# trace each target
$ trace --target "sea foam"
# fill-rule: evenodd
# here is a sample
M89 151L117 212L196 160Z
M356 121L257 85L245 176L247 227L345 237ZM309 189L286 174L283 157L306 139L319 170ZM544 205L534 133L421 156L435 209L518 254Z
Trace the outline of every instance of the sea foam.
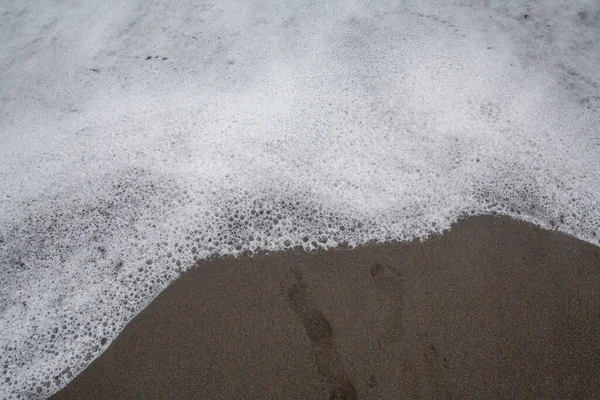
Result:
M82 1L76 2L3 2L0 9L0 398L44 398L65 385L107 347L127 322L184 270L206 257L299 247L307 250L394 240L409 240L443 232L461 216L500 213L565 232L598 245L600 212L600 6L597 1L480 2L476 1L329 1L325 2L275 1Z

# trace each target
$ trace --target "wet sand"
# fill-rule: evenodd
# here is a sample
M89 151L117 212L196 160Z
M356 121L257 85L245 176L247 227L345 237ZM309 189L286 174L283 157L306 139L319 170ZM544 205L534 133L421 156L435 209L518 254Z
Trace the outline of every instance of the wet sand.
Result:
M106 351L53 399L197 398L202 399L429 399L598 398L600 391L600 247L503 217L484 216L463 220L449 232L421 242L367 246L351 250L337 250L308 253L292 251L249 258L207 260L181 276L132 321Z

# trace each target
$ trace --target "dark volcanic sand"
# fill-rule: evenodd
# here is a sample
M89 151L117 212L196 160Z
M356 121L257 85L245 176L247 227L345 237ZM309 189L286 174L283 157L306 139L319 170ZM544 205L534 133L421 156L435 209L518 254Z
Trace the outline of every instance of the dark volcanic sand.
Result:
M449 233L421 242L369 246L351 250L336 250L311 253L291 252L237 259L230 258L204 262L178 279L127 326L110 348L53 398L60 399L188 398L265 399L329 399L548 398L598 398L600 391L600 248L564 235L541 230L534 226L504 218L484 216L461 221Z

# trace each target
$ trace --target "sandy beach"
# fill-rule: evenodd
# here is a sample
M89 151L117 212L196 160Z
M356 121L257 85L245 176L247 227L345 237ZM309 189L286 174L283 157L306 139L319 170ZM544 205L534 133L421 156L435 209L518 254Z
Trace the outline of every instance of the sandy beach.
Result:
M217 259L200 263L168 287L122 331L110 348L52 399L196 398L201 399L406 399L463 398L534 399L556 398L593 399L600 393L600 248L568 236L502 217L481 216L459 221L450 231L421 242L395 243L308 253L293 251L250 257Z
M40 2L3 1L0 11L0 400L80 399L275 399L600 398L600 25L600 1L388 1L336 0L323 2L154 0L84 0Z

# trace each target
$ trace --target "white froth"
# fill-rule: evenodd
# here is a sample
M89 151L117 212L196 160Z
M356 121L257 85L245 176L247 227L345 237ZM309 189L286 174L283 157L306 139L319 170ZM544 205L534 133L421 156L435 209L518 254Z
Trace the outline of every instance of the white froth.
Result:
M3 2L0 6L0 335L0 398L42 398L61 388L103 351L126 323L185 268L208 256L301 246L306 249L389 240L409 240L445 230L461 216L490 213L506 214L598 244L600 223L600 6L597 1L503 2L383 2L328 1L323 4L301 2L93 1L74 2Z

